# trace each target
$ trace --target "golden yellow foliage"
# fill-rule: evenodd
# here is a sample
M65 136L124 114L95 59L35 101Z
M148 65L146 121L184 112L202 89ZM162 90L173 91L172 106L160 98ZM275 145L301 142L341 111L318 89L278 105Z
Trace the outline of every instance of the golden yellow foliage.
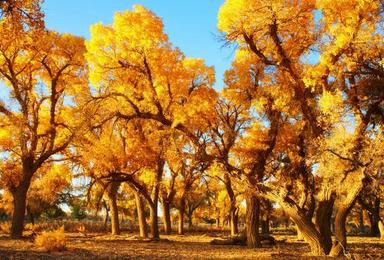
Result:
M54 231L45 231L42 233L36 236L35 240L35 244L36 246L44 249L49 252L54 251L62 251L66 249L66 240L64 230L64 226L62 226L62 227Z

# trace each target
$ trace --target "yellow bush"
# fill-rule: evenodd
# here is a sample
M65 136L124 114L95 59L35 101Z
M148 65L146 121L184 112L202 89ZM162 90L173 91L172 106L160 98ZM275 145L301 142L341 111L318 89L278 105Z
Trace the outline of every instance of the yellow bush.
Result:
M1 231L8 234L9 232L10 234L11 227L11 223L9 222L4 222L0 223L0 231Z
M54 231L46 232L44 232L36 237L35 241L35 245L39 247L43 248L47 251L61 251L66 249L66 240L64 232L64 226L62 226L62 227Z

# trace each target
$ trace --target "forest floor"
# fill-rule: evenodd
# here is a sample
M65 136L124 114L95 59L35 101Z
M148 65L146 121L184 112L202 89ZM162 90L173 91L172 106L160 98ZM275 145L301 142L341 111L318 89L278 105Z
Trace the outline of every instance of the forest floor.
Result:
M90 234L66 233L67 241L67 250L60 252L45 252L41 249L35 247L32 239L15 240L11 240L5 235L0 235L0 259L118 259L272 259L310 259L309 248L304 242L296 241L296 236L284 236L278 235L274 237L279 241L275 246L264 247L259 249L251 249L241 246L231 246L227 245L221 246L208 244L211 240L218 237L215 233L206 234L196 233L183 236L175 235L163 235L161 241L153 242L138 239L134 234L125 234L118 236L114 236L102 234ZM357 237L349 237L349 259L384 259L384 242L377 238Z

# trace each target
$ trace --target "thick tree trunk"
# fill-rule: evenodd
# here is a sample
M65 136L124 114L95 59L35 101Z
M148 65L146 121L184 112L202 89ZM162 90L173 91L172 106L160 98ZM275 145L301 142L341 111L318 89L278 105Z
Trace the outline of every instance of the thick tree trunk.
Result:
M24 222L26 210L26 201L27 193L29 186L29 182L27 186L26 184L22 182L19 187L15 188L12 192L13 202L13 214L12 218L11 235L10 233L11 238L16 239L20 239L22 236L23 231L24 227Z
M261 247L259 229L260 204L259 200L253 195L251 195L251 194L247 196L246 203L246 226L247 246L250 248L256 248Z
M347 216L349 212L349 211L347 206L343 206L337 210L335 218L335 241L332 248L330 255L333 256L340 256L345 254L347 248L346 229L345 224Z
M142 197L136 192L135 191L135 196L137 212L139 228L140 237L145 238L149 237L148 236L148 230L147 223L145 218L144 209L144 203Z
M316 227L320 234L326 254L327 254L331 251L332 245L332 238L331 225L333 209L334 204L335 200L335 196L332 194L331 196L325 199L318 202L318 206L316 212L316 217L315 219Z
M159 232L158 221L158 212L157 200L156 203L150 206L150 211L151 233L152 239L157 240L160 238Z
M118 209L116 200L110 200L109 205L110 203L111 215L111 231L112 235L120 235L120 229L119 220Z
M178 234L180 235L184 235L184 220L185 210L184 208L180 208L179 211L179 215L178 230Z
M310 246L312 255L317 256L324 256L328 254L327 249L323 240L320 233L318 232L313 224L313 223L306 221L305 218L301 218L303 219L296 219L295 221L304 239L309 245Z
M288 215L295 223L299 231L302 235L304 239L309 245L311 249L311 254L314 256L324 256L328 254L328 250L325 245L326 244L323 240L323 238L321 234L308 216L308 215L301 213L297 208L293 206L288 202L279 199L278 202L283 208Z
M164 230L165 234L171 234L172 230L171 222L170 207L169 203L165 202L162 203L163 209L163 214Z
M107 194L109 206L111 214L111 231L112 235L120 235L120 231L119 218L117 202L117 192L120 185L120 183L111 183L107 190Z
M367 211L369 217L370 227L370 235L373 236L379 236L380 234L379 226L380 216L380 198L376 197L373 199L373 203L366 203L363 198L359 197L359 203L363 209Z
M330 253L331 256L340 256L345 254L347 250L346 222L347 217L355 203L362 188L364 183L364 177L360 180L352 179L355 181L355 185L347 195L345 199L339 203L336 211L334 225L335 223L335 230L334 234L335 238L335 242L333 244L332 249ZM361 169L362 173L364 172L364 169Z

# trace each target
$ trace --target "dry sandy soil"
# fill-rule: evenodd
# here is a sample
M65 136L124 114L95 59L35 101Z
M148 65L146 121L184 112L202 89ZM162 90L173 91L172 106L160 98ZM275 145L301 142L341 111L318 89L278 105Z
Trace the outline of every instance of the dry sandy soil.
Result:
M280 242L276 245L272 247L266 247L259 249L250 249L240 246L216 246L208 244L212 239L216 238L214 234L207 235L195 234L184 236L172 235L166 236L162 236L163 241L153 242L140 240L132 234L126 234L119 236L111 236L103 234L91 234L85 235L81 234L69 233L67 236L67 250L60 252L46 252L34 246L32 239L27 239L16 241L12 241L5 235L0 235L0 259L272 259L309 259L309 248L305 243L296 241L295 236L275 236ZM350 237L349 239L350 251L348 257L350 259L384 259L384 242L376 238Z

